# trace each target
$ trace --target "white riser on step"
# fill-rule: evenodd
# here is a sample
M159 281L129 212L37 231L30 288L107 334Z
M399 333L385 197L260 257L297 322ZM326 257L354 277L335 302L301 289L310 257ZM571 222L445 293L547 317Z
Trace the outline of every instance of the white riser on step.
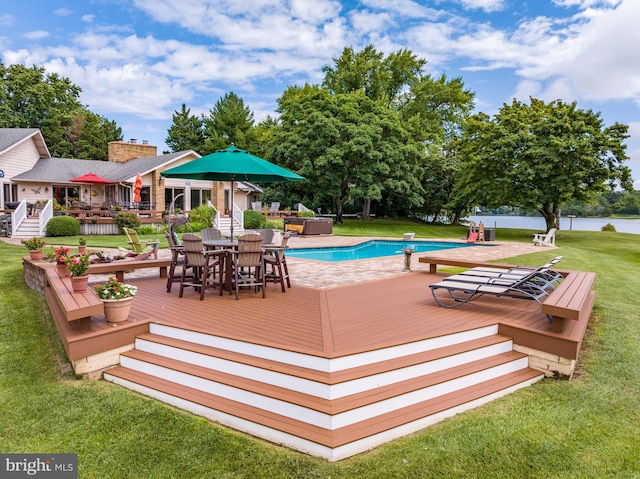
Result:
M185 386L291 418L326 429L332 430L350 425L385 413L403 408L498 377L527 367L528 361L526 357L441 383L350 410L334 415L329 415L287 402L267 397L251 392L148 363L122 356L121 366L143 372Z
M507 341L427 362L364 377L332 385L322 383L273 371L199 353L144 340L137 338L136 343L136 349L179 361L185 362L225 373L296 391L303 391L307 394L328 400L340 398L378 388L382 386L396 383L413 378L430 374L474 361L512 351L512 341ZM121 365L125 365L124 357Z
M497 334L498 325L479 328L463 332L398 346L387 348L383 350L351 355L346 357L330 359L261 346L168 326L152 323L150 327L150 333L182 340L202 345L297 366L303 367L327 373L341 371L419 353L430 350L437 349Z
M105 379L184 410L219 423L278 444L284 445L305 453L324 458L329 461L337 461L369 450L379 445L421 430L442 420L468 410L473 409L522 388L530 386L539 380L542 376L521 382L513 386L414 421L377 433L335 448L331 448L300 437L207 407L203 406L127 380L111 376L106 371Z

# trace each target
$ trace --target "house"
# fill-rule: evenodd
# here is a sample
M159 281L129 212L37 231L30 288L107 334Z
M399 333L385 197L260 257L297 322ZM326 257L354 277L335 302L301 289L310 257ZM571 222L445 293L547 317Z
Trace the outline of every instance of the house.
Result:
M173 206L187 211L210 201L220 213L230 210L229 202L231 183L164 178L159 173L201 157L193 150L157 155L157 147L135 140L110 142L108 146L108 161L101 161L61 158L52 158L42 135L39 129L16 129L0 128L0 207L5 210L13 210L19 202L42 203L55 198L61 206L71 206L73 201L81 201L94 206L111 205L132 206L133 202L133 186L138 173L142 178L141 200L143 204L156 211L163 211ZM246 182L235 182L235 207L243 212L261 191L258 187ZM71 182L71 179L89 173L93 173L112 182L104 185L92 185Z

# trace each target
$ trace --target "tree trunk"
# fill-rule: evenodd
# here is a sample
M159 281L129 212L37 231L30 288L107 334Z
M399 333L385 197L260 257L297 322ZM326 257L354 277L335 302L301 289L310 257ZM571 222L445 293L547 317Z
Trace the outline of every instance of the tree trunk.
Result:
M343 203L341 199L339 198L334 198L334 200L336 207L336 223L338 224L342 224L343 222L342 216L343 212Z
M362 218L366 220L370 220L370 215L371 199L365 199L363 203Z

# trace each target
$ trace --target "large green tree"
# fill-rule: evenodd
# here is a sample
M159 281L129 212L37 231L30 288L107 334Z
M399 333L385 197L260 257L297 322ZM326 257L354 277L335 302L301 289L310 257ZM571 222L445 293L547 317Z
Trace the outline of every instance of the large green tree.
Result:
M122 138L122 129L114 122L100 115L94 113L85 108L78 111L73 119L72 124L64 129L63 137L56 141L56 156L71 158L88 159L102 161L108 161L108 143Z
M576 103L566 103L559 100L547 102L532 98L529 105L515 100L509 105L505 104L493 118L480 113L469 120L459 152L465 158L461 193L471 200L493 208L502 205L520 206L539 212L545 219L548 228L558 227L561 207L572 200L587 201L596 193L618 186L631 190L631 171L624 163L627 159L626 150L627 126L618 123L605 127L599 113L577 108Z
M172 124L168 131L166 142L172 152L191 150L201 153L204 151L204 144L205 140L202 120L198 117L191 114L191 110L183 103L180 111L174 111L172 118Z
M308 85L304 87L289 87L279 100L280 128L274 137L273 153L278 162L306 177L307 196L303 201L316 207L329 202L335 209L338 223L342 221L344 205L352 200L380 199L383 191L391 191L418 205L422 200L419 180L421 159L424 153L422 145L412 140L396 113L359 92L333 95L320 87Z
M230 92L216 102L215 106L211 110L209 116L203 118L203 122L205 135L204 154L210 153L218 149L225 148L232 144L242 149L255 150L254 117L249 107L245 105L243 100L234 93Z
M426 193L424 203L418 211L435 222L441 220L443 210L447 213L447 221L457 223L468 206L463 197L455 193L460 163L459 158L455 151L455 142L460 136L466 119L474 108L474 94L465 87L461 78L448 78L443 74L435 79L428 75L422 76L412 84L405 96L405 102L400 111L401 116L416 138L423 142L427 149L422 178L422 185Z
M115 123L91 112L79 102L81 88L66 78L54 73L47 74L44 68L35 66L29 68L18 64L6 66L0 62L0 127L11 128L40 128L52 156L57 157L70 157L100 160L106 159L108 150L107 142L120 138L122 133Z

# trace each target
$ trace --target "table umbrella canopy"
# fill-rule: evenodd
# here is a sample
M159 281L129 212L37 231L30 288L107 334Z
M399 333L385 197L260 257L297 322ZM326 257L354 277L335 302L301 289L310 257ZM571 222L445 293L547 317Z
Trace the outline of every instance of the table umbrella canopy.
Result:
M97 175L93 173L89 173L84 175L74 178L69 181L73 182L91 184L109 184L113 182Z
M160 174L165 177L215 181L246 181L256 183L289 182L303 181L305 178L270 162L253 155L248 152L234 146L231 146L225 149L219 150L198 159L165 171ZM231 189L231 234L233 237L233 183Z
M89 173L72 179L69 181L76 183L91 184L89 185L96 184L109 184L113 182L97 175L93 173ZM89 203L91 206L92 200L92 196L91 198L92 191L90 191L89 198Z

